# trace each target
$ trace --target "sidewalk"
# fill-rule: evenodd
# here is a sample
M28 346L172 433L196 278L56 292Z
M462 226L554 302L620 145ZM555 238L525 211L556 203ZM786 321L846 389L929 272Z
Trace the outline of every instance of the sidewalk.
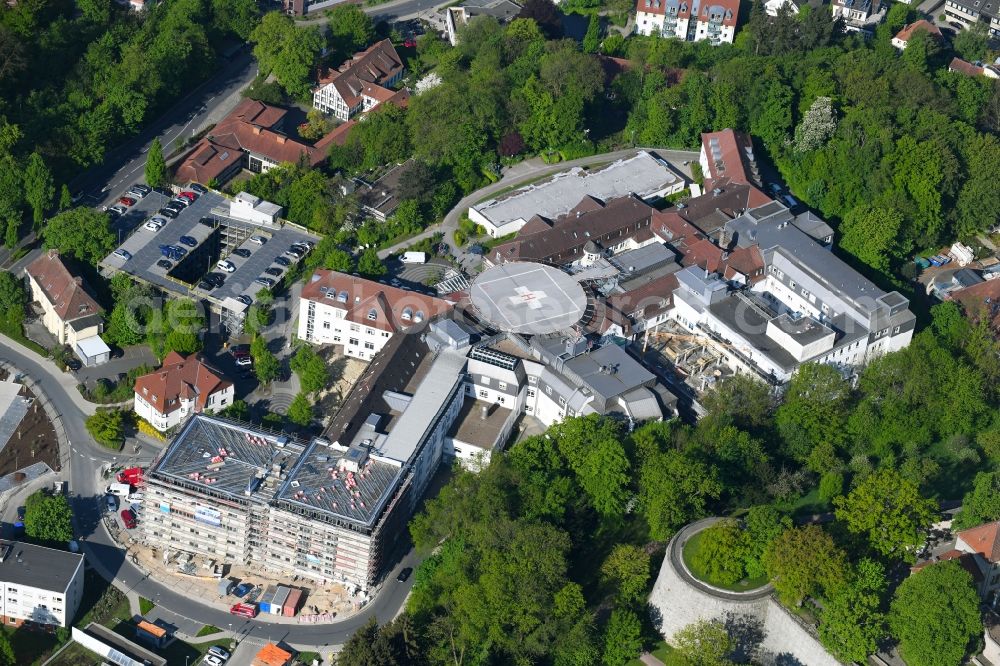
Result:
M0 359L3 359L2 345L5 344L13 348L19 353L26 356L37 363L50 379L58 383L82 413L89 416L96 412L97 405L89 402L82 396L77 388L78 382L72 374L61 371L52 360L42 356L33 350L10 338L3 336L0 342ZM10 363L16 367L16 363Z

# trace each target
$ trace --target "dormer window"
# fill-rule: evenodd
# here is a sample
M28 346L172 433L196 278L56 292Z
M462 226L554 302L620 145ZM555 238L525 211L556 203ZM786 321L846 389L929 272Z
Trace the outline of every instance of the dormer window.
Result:
M348 300L348 295L346 291L342 291L338 293L337 299L339 302L346 303Z
M414 321L418 323L423 321L424 319L424 313L421 311L417 311L413 318Z
M401 319L406 320L411 320L413 315L412 309L408 307L403 310L401 315Z
M377 319L377 313L376 309L372 308L373 309L370 309L367 315L368 319L373 321Z

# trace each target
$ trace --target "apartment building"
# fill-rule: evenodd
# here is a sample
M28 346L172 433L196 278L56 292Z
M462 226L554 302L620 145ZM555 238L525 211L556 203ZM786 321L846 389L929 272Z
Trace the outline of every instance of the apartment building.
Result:
M711 190L727 183L736 183L750 185L759 188L763 186L759 167L755 158L752 140L749 135L728 128L717 132L703 133L699 157L699 164L703 173L705 190Z
M346 122L355 116L368 111L385 102L403 104L408 96L406 91L395 91L390 88L402 79L404 69L402 61L389 40L385 39L356 54L349 60L342 64L338 70L319 76L318 85L313 91L313 107Z
M739 2L735 0L637 0L636 9L636 33L642 35L656 35L688 41L700 41L707 40L712 44L733 43L739 15Z
M987 25L989 37L1000 38L1000 4L995 0L945 0L943 9L948 21L955 21L967 29L971 27L977 22L981 22Z
M885 9L882 4L881 0L832 0L831 6L833 18L842 18L846 30L871 32L885 15Z
M68 552L15 541L0 541L0 595L0 615L5 626L19 627L25 624L46 629L71 626L83 596L84 580L84 555Z
M451 311L453 304L449 301L330 270L317 270L301 292L298 334L299 339L316 344L333 344L342 347L345 354L363 360L371 360L394 335L420 330L427 321Z
M232 404L235 396L235 388L232 382L225 379L219 371L211 367L197 354L185 356L171 351L164 359L162 366L154 372L138 377L134 389L134 412L158 430L164 432L179 425L192 414L207 411L218 411Z
M990 605L995 605L1000 591L1000 521L995 521L957 532L954 553L961 558L961 562L971 573L981 598ZM941 559L950 559L947 552Z

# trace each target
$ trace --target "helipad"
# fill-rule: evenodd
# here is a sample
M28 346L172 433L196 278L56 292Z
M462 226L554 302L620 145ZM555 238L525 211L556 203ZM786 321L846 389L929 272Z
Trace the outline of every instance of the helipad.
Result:
M474 281L470 290L471 301L478 310L482 318L505 331L528 334L541 334L565 330L575 324L583 317L587 304L587 297L582 287L568 274L552 266L530 262L503 263L484 271Z

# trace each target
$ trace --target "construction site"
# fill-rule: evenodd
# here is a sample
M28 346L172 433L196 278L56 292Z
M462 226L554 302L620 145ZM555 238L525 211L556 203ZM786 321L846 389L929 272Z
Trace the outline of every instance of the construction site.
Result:
M643 335L642 348L643 356L648 359L651 352L659 356L656 360L660 366L673 371L676 377L700 395L714 387L716 383L736 374L728 351L732 346L704 335L693 334L678 323L670 319L652 329L647 329Z

